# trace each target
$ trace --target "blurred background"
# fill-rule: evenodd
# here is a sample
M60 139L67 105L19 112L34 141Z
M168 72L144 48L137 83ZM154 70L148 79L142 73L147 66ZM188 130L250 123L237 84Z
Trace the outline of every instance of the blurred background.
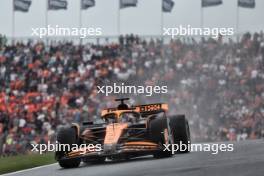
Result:
M55 133L59 126L73 122L91 121L100 122L100 109L115 106L113 99L120 97L131 97L131 104L163 102L170 104L170 114L185 113L190 123L193 141L235 141L264 138L264 36L263 31L264 1L258 0L163 0L114 0L108 1L98 0L94 1L54 0L47 1L43 0L1 0L0 5L0 18L1 22L0 31L0 155L6 156L29 152L32 143L45 143L49 140L54 141ZM74 37L53 37L41 39L31 37L31 28L44 27L49 24L70 27L102 27L103 36L81 39ZM194 27L233 27L236 31L234 36L230 37L220 36L216 39L199 36L188 36L172 39L161 36L161 27L175 27L188 24ZM114 82L118 84L124 83L128 85L168 85L168 94L156 94L150 97L129 94L105 96L97 93L96 85L110 85Z

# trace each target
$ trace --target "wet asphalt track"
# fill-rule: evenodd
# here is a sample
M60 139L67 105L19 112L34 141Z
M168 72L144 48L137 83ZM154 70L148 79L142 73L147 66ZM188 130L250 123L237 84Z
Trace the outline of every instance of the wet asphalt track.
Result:
M124 162L108 162L104 164L96 165L88 165L82 164L79 168L71 169L62 169L56 164L33 169L7 175L18 176L264 176L264 140L258 140L256 141L250 141L234 143L234 152L223 152L216 155L213 155L207 152L194 152L186 154L178 154L171 158L161 159L154 159L150 157L139 158Z

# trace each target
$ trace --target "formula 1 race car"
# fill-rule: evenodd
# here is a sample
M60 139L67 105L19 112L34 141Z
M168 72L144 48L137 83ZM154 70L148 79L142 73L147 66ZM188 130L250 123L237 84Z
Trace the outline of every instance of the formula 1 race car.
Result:
M190 132L188 122L184 115L176 115L168 117L166 113L168 110L168 104L161 103L133 106L129 107L124 101L129 99L125 98L123 99L116 99L121 103L115 108L111 108L102 110L101 117L104 123L100 124L95 124L91 122L84 122L80 125L74 123L70 126L62 127L57 134L57 141L61 144L76 145L80 146L87 145L85 146L92 145L91 147L83 147L73 150L71 148L63 151L55 151L55 157L61 167L66 168L78 167L81 161L88 163L103 163L106 159L115 160L129 159L132 158L147 155L152 155L156 158L160 158L169 157L173 155L171 151L164 149L165 144L190 144ZM178 151L182 153L188 153L189 149Z

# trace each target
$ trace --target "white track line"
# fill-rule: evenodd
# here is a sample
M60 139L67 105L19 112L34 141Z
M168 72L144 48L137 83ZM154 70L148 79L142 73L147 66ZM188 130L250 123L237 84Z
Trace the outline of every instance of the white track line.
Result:
M57 163L52 163L54 164L51 164L40 166L27 169L22 170L9 173L3 174L0 176L7 176L21 173L29 171L38 169L48 167L53 165L57 165Z

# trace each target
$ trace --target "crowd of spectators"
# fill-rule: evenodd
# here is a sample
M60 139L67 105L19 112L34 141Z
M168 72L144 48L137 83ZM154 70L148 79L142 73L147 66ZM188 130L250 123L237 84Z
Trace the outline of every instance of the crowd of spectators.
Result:
M197 40L193 39L181 39L167 41L158 39L145 40L134 35L121 36L118 42L99 44L87 44L77 45L70 42L50 42L49 46L41 42L16 43L2 46L0 52L0 156L27 152L31 147L30 143L45 143L49 140L54 141L56 132L59 126L72 122L91 121L99 121L101 108L116 106L113 102L117 95L106 96L97 92L97 86L115 83L124 83L130 85L168 85L168 94L156 94L150 97L142 95L118 95L122 97L129 96L132 103L168 102L170 106L170 113L185 113L190 123L193 140L200 141L239 140L263 138L264 132L264 34L261 32L253 34L247 33L237 41L225 41L220 37L216 40L210 38Z

